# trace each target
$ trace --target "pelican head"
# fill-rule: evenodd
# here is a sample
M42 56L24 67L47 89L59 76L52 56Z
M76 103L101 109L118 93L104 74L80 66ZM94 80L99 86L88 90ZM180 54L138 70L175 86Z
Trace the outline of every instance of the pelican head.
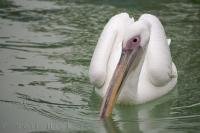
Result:
M107 91L101 106L100 116L103 118L109 116L112 111L114 105L121 91L121 86L124 82L129 72L130 71L134 71L134 69L138 67L137 66L141 60L142 55L145 54L145 50L148 44L149 40L149 29L150 29L148 24L142 21L136 21L136 22L129 25L128 26L124 38L122 42L122 51L120 57L120 59L117 65L111 80L108 87Z
M147 102L155 99L160 97L168 92L175 86L177 79L177 73L175 65L172 61L168 41L165 34L164 29L158 18L152 15L148 14L143 14L136 22L132 17L131 19L127 13L121 13L111 18L104 28L104 29L99 39L92 58L89 72L90 80L96 87L101 88L99 92L98 88L97 91L103 97L103 101L101 106L100 115L101 118L107 117L111 114L116 101L123 103L129 102L127 103L139 104Z

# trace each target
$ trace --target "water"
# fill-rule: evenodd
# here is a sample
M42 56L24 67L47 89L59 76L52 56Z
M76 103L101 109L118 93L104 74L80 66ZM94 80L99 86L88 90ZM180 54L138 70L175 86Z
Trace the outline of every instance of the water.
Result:
M105 133L133 133L131 132L140 133L170 133L168 132L178 133L199 132L200 126L200 58L200 3L196 0L184 0L180 2L177 0L158 0L152 1L126 0L124 1L118 0L103 1L97 0L10 0L1 0L0 3L0 133L42 133L66 133L70 132ZM99 112L101 100L94 92L94 87L89 83L88 74L89 63L99 35L103 27L110 17L121 12L127 12L137 18L143 13L150 13L158 16L161 20L166 30L167 35L172 39L171 49L173 59L178 69L179 79L174 91L167 96L155 102L139 106L129 106L117 105L114 110L112 118L105 121L99 120Z

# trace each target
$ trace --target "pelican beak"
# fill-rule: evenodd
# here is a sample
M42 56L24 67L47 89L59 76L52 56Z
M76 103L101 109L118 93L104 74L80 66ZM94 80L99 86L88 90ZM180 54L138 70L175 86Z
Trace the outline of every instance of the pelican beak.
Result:
M109 116L112 112L112 110L120 93L122 84L125 80L129 70L137 56L139 51L140 47L138 44L130 49L125 47L126 48L122 48L122 52L121 56L114 73L110 83L107 90L106 95L104 96L102 104L101 103L100 117L103 118L109 117Z

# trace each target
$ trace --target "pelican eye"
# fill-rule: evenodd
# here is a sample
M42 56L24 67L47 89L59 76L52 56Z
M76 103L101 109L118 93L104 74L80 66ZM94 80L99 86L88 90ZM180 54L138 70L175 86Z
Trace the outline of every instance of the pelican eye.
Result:
M138 40L139 39L135 38L134 37L133 42L137 42Z
M133 43L138 43L140 38L138 37L134 37L132 40Z
M140 36L135 36L133 37L127 41L127 43L123 45L123 49L126 50L132 50L136 47L140 45Z

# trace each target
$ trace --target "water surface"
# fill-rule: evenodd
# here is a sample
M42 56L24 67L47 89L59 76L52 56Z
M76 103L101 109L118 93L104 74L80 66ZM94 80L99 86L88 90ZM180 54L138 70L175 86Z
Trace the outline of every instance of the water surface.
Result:
M97 0L1 0L0 3L0 131L3 133L38 133L42 132L47 133L87 132L96 133L130 133L161 133L181 133L196 132L200 131L200 50L200 5L198 1L193 0L184 0L180 2L177 0L156 0L152 1L138 0L103 0L105 1ZM117 105L114 110L112 118L105 121L99 120L99 111L101 100L94 92L94 88L89 82L88 73L88 69L91 57L100 33L103 27L110 17L121 12L127 12L137 19L142 13L150 13L158 16L161 20L166 30L166 34L172 39L171 49L173 59L177 67L179 76L177 85L172 93L155 102L139 106L129 106Z

